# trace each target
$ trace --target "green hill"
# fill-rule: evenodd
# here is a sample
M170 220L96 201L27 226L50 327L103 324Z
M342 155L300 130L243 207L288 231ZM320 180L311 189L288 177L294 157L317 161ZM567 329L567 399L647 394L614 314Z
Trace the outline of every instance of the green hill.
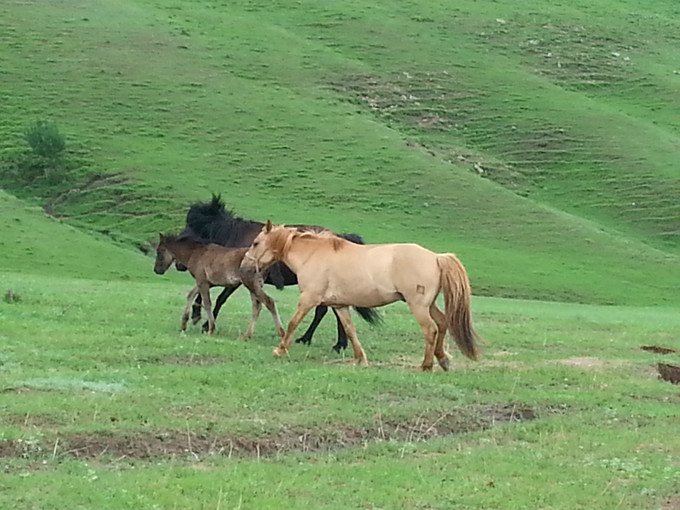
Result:
M669 275L677 271L680 253L679 223L678 118L674 100L678 95L677 8L672 2L575 2L558 7L539 2L454 3L364 2L316 3L131 1L13 3L1 6L0 41L4 47L0 133L8 151L22 145L21 135L27 123L40 118L52 118L66 135L70 151L86 162L62 185L4 183L6 191L42 206L64 222L132 246L165 231L180 229L187 206L218 191L240 216L292 223L320 223L341 231L360 232L368 242L415 241L437 250L457 252L469 270L476 294L641 305L680 303L677 283ZM11 226L11 209L0 213ZM74 248L85 257L90 248Z
M3 254L0 275L4 272L21 274L26 273L44 276L56 276L102 280L152 279L153 275L151 262L140 253L112 245L109 239L84 233L63 222L49 217L41 210L0 191L0 250ZM0 287L0 292L8 291Z

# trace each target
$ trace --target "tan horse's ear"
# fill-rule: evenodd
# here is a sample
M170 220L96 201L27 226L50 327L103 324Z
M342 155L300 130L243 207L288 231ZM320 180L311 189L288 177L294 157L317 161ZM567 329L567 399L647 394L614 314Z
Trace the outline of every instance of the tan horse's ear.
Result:
M265 227L265 232L268 233L272 230L272 223L270 219L268 219L266 224Z

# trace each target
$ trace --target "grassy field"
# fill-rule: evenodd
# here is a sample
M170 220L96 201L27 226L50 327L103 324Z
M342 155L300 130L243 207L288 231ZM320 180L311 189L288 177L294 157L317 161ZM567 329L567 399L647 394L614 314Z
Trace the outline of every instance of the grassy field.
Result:
M0 508L409 508L674 509L680 507L679 387L658 379L657 363L680 363L680 355L641 351L643 345L680 347L680 173L678 169L679 7L671 1L576 0L566 5L535 1L381 2L301 2L144 0L5 1L0 6L0 253ZM182 228L187 206L219 192L239 216L276 222L321 224L342 232L358 232L369 242L417 242L437 251L458 253L471 278L475 326L487 341L479 364L456 355L452 372L418 373L424 347L419 328L403 303L383 308L384 326L356 323L371 366L354 368L347 353L334 354L335 324L326 318L311 346L295 345L285 360L271 358L277 337L265 311L250 342L238 341L251 313L248 295L240 290L223 310L215 337L177 331L190 280L186 274L153 275L148 241ZM68 174L62 182L22 178L11 163L25 149L24 129L40 118L56 122L67 141ZM272 290L285 322L295 308L297 289Z
M245 293L238 293L220 318L218 334L208 338L194 329L180 337L177 326L187 284L175 276L145 283L3 274L3 284L13 289L19 301L0 304L2 323L2 452L4 470L0 500L3 507L28 508L352 508L674 508L678 503L677 423L680 398L676 386L658 380L654 364L669 357L640 350L640 345L669 345L680 336L680 318L674 309L609 307L481 298L475 300L475 322L488 340L481 363L471 363L456 355L453 372L422 374L415 369L422 359L423 343L418 328L405 307L397 305L384 309L385 326L373 330L360 323L361 338L372 365L364 370L353 366L348 357L331 352L335 326L326 322L310 347L294 345L288 358L277 361L270 356L277 339L269 316L261 319L252 342L237 341L247 323L249 304ZM294 288L276 294L284 318L291 314L296 297Z

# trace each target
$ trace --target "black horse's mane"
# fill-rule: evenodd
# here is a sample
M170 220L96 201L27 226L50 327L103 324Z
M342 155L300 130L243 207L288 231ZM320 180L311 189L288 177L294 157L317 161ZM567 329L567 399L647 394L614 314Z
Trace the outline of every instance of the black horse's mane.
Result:
M190 206L186 219L186 225L183 234L192 236L226 246L237 247L243 246L243 239L254 236L263 227L263 223L245 219L234 215L232 211L227 209L220 195L213 194L210 202L198 202Z

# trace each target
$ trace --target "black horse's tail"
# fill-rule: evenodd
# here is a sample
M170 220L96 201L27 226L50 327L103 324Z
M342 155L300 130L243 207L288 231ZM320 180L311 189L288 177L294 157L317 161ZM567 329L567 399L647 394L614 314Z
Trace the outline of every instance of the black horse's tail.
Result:
M373 308L367 308L355 307L355 310L358 312L362 319L372 325L382 325L383 319L381 315Z

